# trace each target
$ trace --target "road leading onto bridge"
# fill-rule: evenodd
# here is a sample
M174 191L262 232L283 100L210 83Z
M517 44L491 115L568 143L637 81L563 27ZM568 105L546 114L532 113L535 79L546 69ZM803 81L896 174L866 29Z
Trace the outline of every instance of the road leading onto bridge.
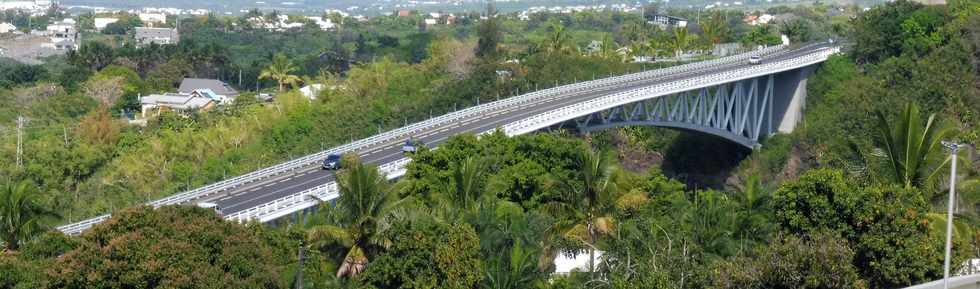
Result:
M405 128L418 127L410 131L404 130L395 136L394 131L364 140L379 139L364 145L355 146L356 142L329 150L334 153L353 153L359 155L364 162L382 165L405 160L400 145L409 137L420 140L430 147L438 146L454 135L468 133L480 134L516 122L528 119L541 114L614 94L656 85L680 82L714 74L736 71L751 66L746 60L747 54L702 63L639 73L583 83L588 85L573 84L548 90L555 93L532 93L482 105L469 109L471 113L439 122L430 121L422 122L425 126L411 125ZM217 203L227 217L242 220L258 217L249 213L269 204L328 185L335 184L335 172L322 170L314 159L324 157L325 151L299 159L149 203L155 206L208 201ZM755 54L766 53L762 65L795 59L830 48L829 44L812 44L792 49L770 49L763 52L749 52ZM77 234L91 226L107 219L109 214L85 221L60 227L64 233ZM278 211L276 216L265 215L259 219L265 221L282 214ZM514 105L499 105L508 102ZM377 138L392 135L396 137Z

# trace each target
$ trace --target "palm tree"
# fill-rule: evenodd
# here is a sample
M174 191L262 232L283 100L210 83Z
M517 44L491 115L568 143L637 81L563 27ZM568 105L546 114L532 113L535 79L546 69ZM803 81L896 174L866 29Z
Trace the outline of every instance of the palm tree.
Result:
M297 70L296 66L289 61L286 55L282 53L278 53L273 57L272 62L267 68L262 70L259 76L259 79L272 79L278 82L278 89L280 92L284 89L284 85L287 84L294 85L301 80L298 76L291 74Z
M0 233L6 249L13 251L18 249L21 242L29 240L47 229L44 222L50 219L54 219L59 217L57 214L43 207L34 200L35 195L28 182L24 181L16 184L9 182L0 192Z
M363 271L368 262L368 257L379 249L387 246L382 236L387 226L387 216L403 201L395 199L396 194L388 192L386 179L380 174L377 167L363 164L355 157L345 158L346 169L341 172L338 179L338 184L340 195L336 204L337 221L338 225L321 225L311 228L308 232L308 238L311 244L322 244L326 242L334 242L349 248L336 274L338 278L355 276Z
M679 59L684 50L688 49L691 43L695 37L689 34L687 27L678 27L673 30L673 36L668 43L668 45L675 55L675 57Z
M878 119L877 127L881 144L888 157L889 166L892 170L893 181L902 184L907 188L923 186L939 174L941 164L937 166L932 165L941 158L941 140L949 134L950 130L939 124L935 119L935 114L930 114L924 126L922 126L918 105L908 103L900 116L897 123L890 124L882 111L875 111Z
M646 201L646 193L640 192L619 193L611 179L615 170L607 156L601 153L588 149L583 149L580 153L577 161L578 169L573 178L567 181L559 181L563 188L559 201L546 204L546 209L559 220L552 229L555 233L559 233L565 238L577 241L588 247L590 258L590 272L594 273L597 242L600 236L612 233L614 225L614 221L612 215L618 206L633 206L629 202ZM552 258L555 254L555 248L546 244L544 258Z
M728 31L728 25L725 23L720 11L715 11L712 15L709 20L705 22L701 25L703 32L704 36L710 44L716 44L720 43L722 39L726 38Z
M467 212L472 212L476 207L476 205L482 193L482 188L478 182L482 179L483 171L483 165L473 157L469 157L458 163L453 169L452 174L454 188L452 198L456 208L460 209Z
M554 24L550 27L552 27L553 33L546 39L544 44L545 50L549 55L556 53L564 53L568 51L570 46L570 37L566 32L564 26L560 24Z
M487 261L486 271L487 272L485 281L480 288L491 289L530 288L535 280L539 277L535 273L534 250L518 239L514 241L508 254L501 253L490 257Z

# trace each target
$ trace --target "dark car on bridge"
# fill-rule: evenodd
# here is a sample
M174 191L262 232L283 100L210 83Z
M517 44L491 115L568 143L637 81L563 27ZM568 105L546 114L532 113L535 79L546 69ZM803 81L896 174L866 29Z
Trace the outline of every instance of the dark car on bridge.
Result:
M322 168L328 170L333 170L340 169L341 167L341 156L336 154L332 154L330 155L329 155L324 159L322 164Z
M402 148L402 152L405 153L413 153L417 151L418 147L424 145L421 141L412 139L408 139L405 143Z

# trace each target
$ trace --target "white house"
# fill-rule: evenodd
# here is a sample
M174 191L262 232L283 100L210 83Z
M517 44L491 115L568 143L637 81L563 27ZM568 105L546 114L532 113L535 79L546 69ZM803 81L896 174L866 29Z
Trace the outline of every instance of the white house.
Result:
M207 97L202 96L199 94L182 94L167 93L163 94L157 94L140 97L141 111L142 117L145 118L150 114L157 113L169 110L183 113L201 110L206 110L215 106L215 101Z
M325 18L317 16L309 16L306 18L312 21L324 31L334 29L336 26L336 24L332 22L332 20L328 18L325 19Z
M688 21L684 18L666 15L654 15L651 20L647 22L658 26L662 29L665 29L675 27L686 27Z
M76 42L78 38L78 32L75 26L75 22L73 19L67 18L61 21L47 25L46 34L50 36L50 45L57 49L72 49L76 48Z
M759 16L751 15L746 16L744 20L742 21L746 23L749 25L753 26L765 24L769 24L770 22L774 20L775 16L768 14L763 14Z
M103 29L109 24L117 22L119 20L116 18L94 18L94 27L99 30Z
M160 13L140 13L138 16L140 20L146 24L161 24L166 23L166 14Z
M312 100L315 100L320 93L324 89L324 85L322 84L310 84L299 89L302 95Z
M69 18L58 22L52 23L47 26L46 32L54 37L67 38L75 33L75 21Z
M0 34L7 33L9 33L17 30L17 27L10 23L3 22L5 23L0 23Z
M177 29L167 28L135 27L134 29L135 39L138 45L142 46L154 43L160 45L177 44L179 41L179 34Z
M562 254L558 254L554 261L555 267L555 274L564 275L574 272L589 272L590 254L587 252L573 256L572 258L567 257ZM595 253L595 261L594 265L596 269L598 268L600 263L603 252L597 250Z

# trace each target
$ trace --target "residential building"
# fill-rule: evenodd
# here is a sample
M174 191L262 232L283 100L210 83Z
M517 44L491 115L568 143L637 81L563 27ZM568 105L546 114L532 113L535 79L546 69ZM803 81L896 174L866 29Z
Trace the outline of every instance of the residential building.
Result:
M145 24L150 27L154 27L166 23L166 14L160 13L139 13L138 18Z
M196 111L205 111L212 108L217 104L214 100L196 93L194 94L167 93L163 94L157 94L140 97L141 111L142 118L157 114L162 111L173 111L182 113L186 113Z
M219 80L211 79L187 78L182 80L177 92L184 94L190 94L196 91L206 90L218 96L216 99L225 99L232 100L240 94L226 83Z
M48 46L60 50L71 49L75 49L78 37L78 32L75 26L76 23L73 19L67 18L61 21L49 24L45 32L50 38L50 42Z
M653 15L652 19L648 20L648 23L656 25L663 29L675 27L687 27L687 19L679 17L664 15Z
M773 21L775 17L773 15L767 14L757 15L750 15L746 16L743 20L746 24L753 26L768 24Z
M312 21L324 31L334 29L336 26L336 24L332 22L332 20L328 18L325 19L325 18L317 16L316 17L312 16L309 16L306 18Z
M35 16L43 14L47 10L51 7L51 1L46 0L42 0L26 1L20 0L22 1L0 1L0 11L11 10L22 11L27 12Z
M65 38L74 38L74 36L77 32L75 26L76 23L73 19L67 18L64 20L47 25L46 33L52 37Z
M176 44L179 42L179 34L177 30L178 29L168 28L135 27L134 31L135 35L134 35L137 45L142 46L148 45L154 43L161 45Z
M109 24L117 22L119 20L116 18L94 18L94 26L97 30L101 30L103 29Z
M10 33L17 30L17 27L14 25L13 24L4 22L5 23L0 23L0 34L9 33Z
M574 272L590 272L602 265L601 257L604 252L596 250L594 263L591 263L589 252L583 252L570 257L569 257L564 254L559 254L555 257L554 262L555 268L554 275L567 275ZM595 266L590 271L590 264Z
M304 96L312 100L315 100L320 93L324 89L324 85L322 84L310 84L299 89L300 93Z

